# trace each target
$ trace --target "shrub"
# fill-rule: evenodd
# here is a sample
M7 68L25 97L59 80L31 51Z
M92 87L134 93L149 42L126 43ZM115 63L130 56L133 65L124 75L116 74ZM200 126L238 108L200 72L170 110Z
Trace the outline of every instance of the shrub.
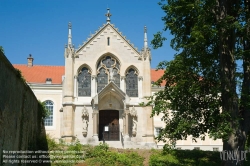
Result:
M86 156L85 154L86 159L86 163L91 166L108 166L112 165L123 166L138 166L143 165L143 161L144 159L136 153L135 152L123 153L119 153L111 151L109 149L107 144L99 144L99 145L93 148L89 148L86 152Z
M61 139L59 143L58 143L48 135L47 136L47 140L50 153L50 159L52 163L51 165L54 166L72 166L76 164L81 160L81 161L84 159L83 148L79 141L80 140L77 140L69 145L64 143Z
M51 138L50 135L47 134L46 137L48 145L49 152L50 151L55 150L59 150L59 146L54 139Z
M44 103L39 100L38 101L38 108L41 115L42 120L43 120L49 116L49 112L47 108L46 108Z

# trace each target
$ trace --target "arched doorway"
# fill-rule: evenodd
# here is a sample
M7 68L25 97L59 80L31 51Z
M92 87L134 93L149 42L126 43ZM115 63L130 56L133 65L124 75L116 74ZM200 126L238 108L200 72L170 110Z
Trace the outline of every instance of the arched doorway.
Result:
M103 140L103 137L105 141L119 141L119 111L115 110L100 110L99 113L99 141ZM108 126L108 131L105 131L104 127L107 126Z

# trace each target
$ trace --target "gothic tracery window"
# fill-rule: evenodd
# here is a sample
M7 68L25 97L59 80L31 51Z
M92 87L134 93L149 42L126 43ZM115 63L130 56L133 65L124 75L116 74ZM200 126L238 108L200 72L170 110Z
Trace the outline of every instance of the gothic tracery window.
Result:
M84 67L80 70L80 71L77 78L78 82L78 96L91 96L91 75L88 68Z
M128 70L126 77L126 92L128 96L133 97L138 97L138 78L137 74L135 70L131 68L131 69Z
M114 81L115 84L119 87L120 87L120 65L118 61L110 56L106 56L101 60L100 61L97 66L97 91L98 93L107 85L109 81Z

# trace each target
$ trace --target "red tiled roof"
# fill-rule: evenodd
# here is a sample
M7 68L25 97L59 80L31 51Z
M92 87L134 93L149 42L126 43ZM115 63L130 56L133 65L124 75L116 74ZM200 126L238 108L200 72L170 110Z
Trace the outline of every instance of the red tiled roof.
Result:
M15 65L17 64L13 65L13 66L21 71L23 76L28 83L46 83L46 79L49 78L53 79L52 80L52 84L61 84L62 82L62 76L64 75L65 71L65 67L63 66L49 66L35 65L31 67L29 67L26 65ZM155 82L164 74L164 70L161 70L155 71L155 69L151 69L151 80ZM161 86L163 86L166 84L162 83Z
M151 80L155 82L162 76L163 76L164 72L164 70L157 70L156 72L156 69L151 69ZM164 80L161 84L161 86L165 86L165 82Z
M49 78L53 79L52 80L52 84L61 84L62 82L62 76L64 75L65 71L65 70L64 66L49 66L35 65L31 67L29 67L26 65L12 65L16 68L20 70L23 76L28 83L46 83L46 79Z

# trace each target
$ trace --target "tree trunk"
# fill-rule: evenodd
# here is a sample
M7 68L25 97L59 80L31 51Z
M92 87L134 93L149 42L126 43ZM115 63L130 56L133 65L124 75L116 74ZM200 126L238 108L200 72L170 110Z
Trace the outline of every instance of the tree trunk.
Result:
M239 142L241 141L238 136L239 127L239 123L237 122L238 116L238 99L236 91L236 87L235 72L236 72L235 57L234 53L235 49L235 45L236 37L234 28L228 28L232 20L228 20L226 16L233 16L234 13L230 13L230 9L237 3L233 0L219 0L219 16L216 18L219 18L218 22L219 32L220 44L219 48L220 64L221 89L222 109L223 114L229 115L226 120L229 126L232 131L227 137L223 139L223 150L232 152L236 152L239 146ZM226 158L222 163L222 165L227 166L232 166L241 164L236 161L230 158Z

